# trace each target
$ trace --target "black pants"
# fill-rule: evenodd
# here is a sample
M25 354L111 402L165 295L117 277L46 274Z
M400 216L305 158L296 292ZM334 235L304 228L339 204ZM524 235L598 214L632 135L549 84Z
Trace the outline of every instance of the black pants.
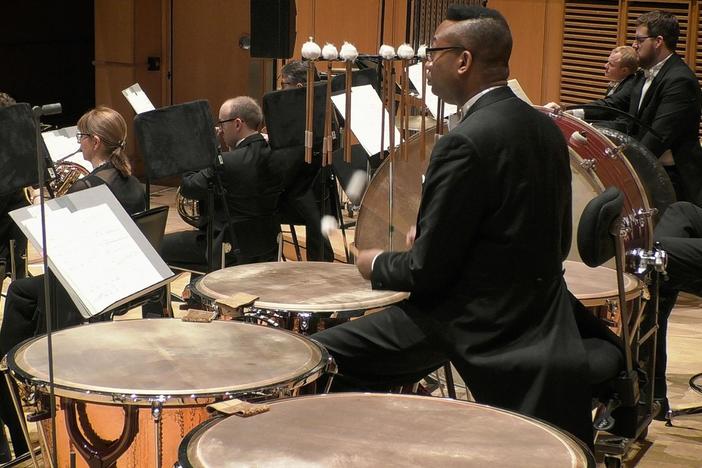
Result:
M312 338L323 344L336 360L340 373L335 379L335 384L339 389L370 390L379 390L391 386L410 383L417 381L442 365L448 358L435 343L431 334L426 331L432 328L424 325L426 317L405 302L384 310L314 334Z
M688 202L678 202L673 204L667 209L654 231L654 240L659 242L668 255L668 264L667 268L668 280L661 285L659 297L660 301L658 320L659 326L657 340L655 385L654 394L655 398L663 398L667 397L666 390L665 374L667 363L667 341L666 336L668 318L674 306L679 290L702 296L702 209Z
M282 198L280 204L281 215L283 224L305 225L306 239L306 257L308 261L323 261L332 262L334 259L334 254L329 240L322 235L321 228L321 220L320 209L316 201L313 191L309 190L300 196L295 198Z
M44 275L34 277L19 279L11 283L8 289L0 335L0 356L4 356L18 344L25 340L46 332L46 325L44 301ZM54 319L52 328L56 330L79 324L85 321L71 300L64 288L52 276L51 281L56 285L54 294L55 298ZM21 431L21 426L12 402L7 385L4 381L0 383L0 419L8 426L16 454L27 452L27 447Z
M450 351L439 337L436 322L410 302L406 301L395 306L319 332L311 337L326 347L338 365L339 373L334 379L333 391L387 391L388 387L415 382L438 368L450 358L464 381L469 382L470 378L464 362L457 356L449 356ZM592 447L592 429L589 418L589 389L586 399L574 394L568 405L579 408L578 422L570 421L565 429ZM478 401L516 411L520 411L500 402L498 397L493 401ZM583 375L582 389L588 385L588 375ZM548 420L543 414L530 414L536 417ZM563 422L548 421L563 428Z

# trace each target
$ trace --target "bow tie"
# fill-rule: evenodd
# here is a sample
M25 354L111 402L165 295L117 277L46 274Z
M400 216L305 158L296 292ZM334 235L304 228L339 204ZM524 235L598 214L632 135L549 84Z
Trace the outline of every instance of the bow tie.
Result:
M653 75L653 71L650 69L643 69L643 76L644 76L646 80L652 79L654 74Z

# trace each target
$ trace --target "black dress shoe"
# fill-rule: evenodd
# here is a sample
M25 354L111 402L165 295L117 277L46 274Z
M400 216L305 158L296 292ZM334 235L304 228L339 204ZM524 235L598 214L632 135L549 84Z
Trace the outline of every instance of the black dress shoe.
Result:
M669 402L666 396L662 398L654 398L652 411L654 416L653 415L653 419L660 421L668 421L668 414L670 410Z

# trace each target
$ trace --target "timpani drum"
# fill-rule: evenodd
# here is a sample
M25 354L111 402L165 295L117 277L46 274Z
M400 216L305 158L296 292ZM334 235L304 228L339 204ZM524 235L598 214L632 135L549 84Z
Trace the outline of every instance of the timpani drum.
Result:
M313 381L334 365L324 348L306 337L272 328L231 321L216 321L209 323L192 323L171 319L155 319L97 323L63 330L52 334L53 346L55 393L57 398L57 440L59 467L69 466L71 447L82 455L79 466L108 466L172 466L176 462L178 445L185 434L208 418L206 405L236 397L248 401L292 395L302 386ZM46 336L24 341L8 354L8 369L24 393L38 400L43 410L48 409L48 373ZM50 440L51 425L47 419L42 424L44 440Z
M192 292L207 306L213 306L216 299L224 299L238 293L247 293L258 297L247 316L258 322L280 327L300 333L309 334L319 331L361 315L372 309L381 308L402 301L408 297L408 293L392 291L373 290L369 281L362 278L355 265L323 262L270 262L235 266L209 273L195 282Z
M618 335L621 330L621 313L618 294L616 270L603 266L592 268L582 263L565 260L564 265L566 282L569 290L583 305L589 309ZM640 308L644 289L641 281L633 275L624 273L624 285L626 306L630 317L635 316L634 312Z
M182 467L299 467L371 467L410 466L463 467L595 467L593 455L573 438L549 425L515 413L483 405L463 401L406 395L342 393L280 400L270 404L270 411L247 418L231 417L210 421L198 427L184 439L179 450L179 461Z

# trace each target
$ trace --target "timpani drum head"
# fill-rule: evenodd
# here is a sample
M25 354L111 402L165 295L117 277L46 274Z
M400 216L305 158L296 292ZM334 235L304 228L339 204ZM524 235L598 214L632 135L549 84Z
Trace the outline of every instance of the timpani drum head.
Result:
M570 292L587 307L603 305L607 298L616 298L618 295L616 270L602 266L592 268L580 262L565 260L564 265L566 283ZM641 294L642 283L633 275L625 273L623 278L624 282L625 298L628 300Z
M165 405L185 398L237 396L248 392L306 383L326 370L329 359L327 352L315 342L303 336L272 328L231 321L214 321L210 323L194 323L173 319L106 322L70 328L52 334L56 394L97 402L130 402L134 404L150 404L148 400L164 400ZM21 343L8 354L8 367L15 377L27 383L42 385L48 382L47 337L43 336Z
M581 467L594 466L592 455L569 436L553 427L515 413L464 401L404 395L344 393L280 400L270 405L270 411L247 418L231 417L208 422L193 430L183 441L179 450L179 461L183 467L233 467L246 466L269 467L293 466L316 467L376 467L380 466L491 467Z
M409 293L392 291L373 290L369 281L362 278L355 265L323 262L272 262L241 265L222 269L208 274L195 284L195 294L210 300L223 299L237 293L248 293L260 298L253 305L260 309L313 312L327 312L364 310L391 305L407 298Z

